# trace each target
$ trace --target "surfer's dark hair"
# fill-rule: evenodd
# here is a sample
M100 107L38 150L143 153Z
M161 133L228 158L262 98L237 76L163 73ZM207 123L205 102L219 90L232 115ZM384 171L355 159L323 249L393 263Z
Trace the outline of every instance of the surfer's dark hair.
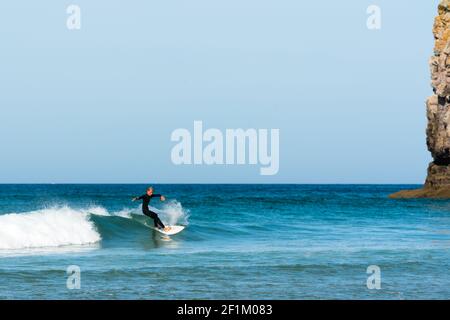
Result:
M147 189L148 192L151 188L153 191L153 186L149 186Z

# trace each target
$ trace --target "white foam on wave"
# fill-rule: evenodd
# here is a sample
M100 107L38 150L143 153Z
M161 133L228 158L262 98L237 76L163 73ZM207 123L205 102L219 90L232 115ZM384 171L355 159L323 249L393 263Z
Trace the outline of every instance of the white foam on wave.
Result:
M0 215L0 250L17 249L55 247L73 245L84 245L96 243L101 240L101 236L97 231L93 222L89 220L88 210L75 210L68 207L56 207L19 214L15 213Z
M99 216L110 216L109 212L104 208L100 206L92 206L87 209L82 209L81 212L89 214L91 214Z
M114 212L114 215L120 217L128 219L130 219L132 218L131 214L135 212L136 212L136 210L130 209L123 209L117 212Z
M169 225L175 225L179 224L184 225L188 225L189 212L182 207L181 203L175 200L172 200L165 203L161 209L151 208L153 210L157 212L161 219L161 220Z
M137 211L137 209L131 209L125 208L119 211L110 213L109 211L104 208L100 206L92 206L87 209L82 209L81 212L89 214L99 216L116 216L124 218L131 219L131 215L132 213Z

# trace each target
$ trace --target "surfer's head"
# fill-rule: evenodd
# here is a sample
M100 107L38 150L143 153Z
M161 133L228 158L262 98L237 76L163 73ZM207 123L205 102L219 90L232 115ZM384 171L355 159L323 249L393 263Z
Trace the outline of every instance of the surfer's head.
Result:
M153 193L153 187L148 187L146 192L147 194L147 195L151 196Z

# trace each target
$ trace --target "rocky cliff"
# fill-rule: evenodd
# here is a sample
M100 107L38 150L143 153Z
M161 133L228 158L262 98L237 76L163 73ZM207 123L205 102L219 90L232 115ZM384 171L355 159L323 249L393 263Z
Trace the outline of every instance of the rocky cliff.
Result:
M435 20L433 31L435 39L434 55L430 58L431 82L434 94L426 100L428 124L426 132L427 136L427 146L432 155L433 159L428 168L428 175L423 189L401 191L390 196L394 198L437 197L450 198L450 0L442 0L438 8L438 15Z

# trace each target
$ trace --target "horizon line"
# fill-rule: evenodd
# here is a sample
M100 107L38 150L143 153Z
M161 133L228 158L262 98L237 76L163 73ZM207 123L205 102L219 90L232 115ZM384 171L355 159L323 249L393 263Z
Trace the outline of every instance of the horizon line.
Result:
M394 185L415 185L422 186L424 183L374 183L368 182L362 183L346 182L342 183L338 182L310 183L277 182L271 183L261 183L251 182L233 183L227 182L221 183L217 183L195 182L190 183L156 182L152 183L144 182L60 182L56 183L44 182L5 182L7 183L0 182L0 185Z

